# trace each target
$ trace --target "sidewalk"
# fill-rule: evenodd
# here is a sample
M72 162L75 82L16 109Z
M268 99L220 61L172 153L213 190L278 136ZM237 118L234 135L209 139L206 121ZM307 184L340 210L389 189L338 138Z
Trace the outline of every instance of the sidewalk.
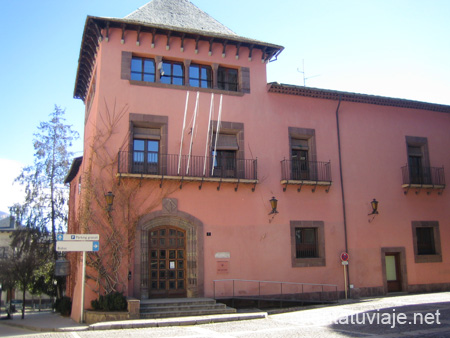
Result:
M192 325L245 320L267 318L267 312L238 313L232 314L183 317L155 319L144 319L97 323L89 325L78 323L68 317L62 317L59 313L55 313L50 310L40 311L36 310L26 309L25 318L21 320L21 313L16 312L11 320L3 319L7 316L2 312L0 324L8 325L39 332L64 332L94 330L104 330L128 328L158 327L169 326Z

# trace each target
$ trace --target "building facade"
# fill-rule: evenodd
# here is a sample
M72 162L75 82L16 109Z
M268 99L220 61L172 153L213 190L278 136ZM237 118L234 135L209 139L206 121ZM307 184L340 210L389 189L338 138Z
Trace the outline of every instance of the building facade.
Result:
M450 246L450 199L444 183L450 167L450 106L266 82L266 65L283 50L281 46L240 37L185 0L153 1L123 19L88 17L83 34L74 96L85 103L84 155L75 160L66 180L70 184L69 233L100 234L100 252L88 255L85 309L100 294L116 289L139 299L173 297L217 297L231 291L227 279L323 284L343 296L345 290L353 297L400 292L450 290ZM68 292L73 298L73 317L77 319L81 294L81 255L72 253ZM241 296L250 295L255 287L242 282L236 290ZM348 252L349 264L343 267L340 256ZM108 206L105 197L114 194L113 204ZM275 198L278 202L275 210L271 203Z

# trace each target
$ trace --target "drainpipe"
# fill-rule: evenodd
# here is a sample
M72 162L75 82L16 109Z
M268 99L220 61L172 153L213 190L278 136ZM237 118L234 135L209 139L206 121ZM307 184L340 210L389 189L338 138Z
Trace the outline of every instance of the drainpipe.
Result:
M343 213L344 234L345 242L345 252L349 253L348 252L347 226L346 211L345 195L344 191L343 176L342 164L341 147L340 129L339 118L339 110L341 102L341 95L339 95L339 101L336 110L336 118L337 132L338 146L339 166L341 186L341 193ZM347 264L347 281L348 281L347 285L350 285L349 266Z

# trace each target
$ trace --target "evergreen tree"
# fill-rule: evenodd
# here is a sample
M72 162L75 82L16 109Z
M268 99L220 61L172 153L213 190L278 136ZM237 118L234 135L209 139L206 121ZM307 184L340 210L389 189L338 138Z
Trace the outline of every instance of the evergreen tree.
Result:
M34 137L33 143L35 152L33 165L24 168L16 180L23 185L26 194L24 204L11 207L11 212L16 218L17 222L23 226L30 228L36 227L44 231L49 231L51 235L54 261L57 259L56 244L56 234L66 228L67 216L68 189L64 185L64 180L69 170L73 154L68 150L74 140L78 138L78 133L72 129L72 126L65 124L64 115L65 111L56 105L48 122L41 122Z

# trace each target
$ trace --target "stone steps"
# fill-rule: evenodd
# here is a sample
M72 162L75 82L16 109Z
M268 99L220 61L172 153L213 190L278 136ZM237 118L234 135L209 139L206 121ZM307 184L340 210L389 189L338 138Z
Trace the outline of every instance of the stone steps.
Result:
M142 300L140 306L140 318L143 319L164 318L190 316L197 316L219 314L225 314L236 313L236 309L228 307L224 304L218 303L213 299L203 298L185 298L181 299L160 299Z

